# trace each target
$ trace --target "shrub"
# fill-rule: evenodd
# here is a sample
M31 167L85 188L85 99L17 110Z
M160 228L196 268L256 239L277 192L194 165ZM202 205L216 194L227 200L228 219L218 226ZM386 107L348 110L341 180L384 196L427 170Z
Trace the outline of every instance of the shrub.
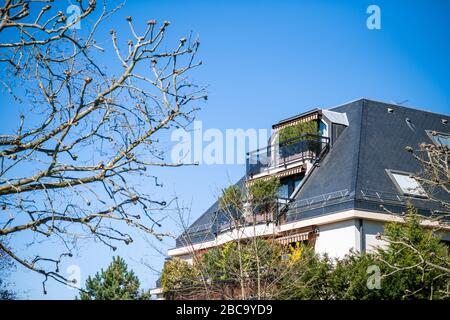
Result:
M279 134L279 141L281 145L287 145L298 142L298 141L310 139L310 137L305 137L297 138L302 135L305 134L320 135L317 121L309 121L307 122L301 122L294 125L288 126L280 129Z
M276 201L275 197L277 196L278 190L280 186L280 182L279 178L275 177L271 177L270 179L266 180L261 179L257 180L249 187L249 191L252 203L253 204L255 213L264 212L269 212L273 210Z
M303 244L290 248L290 254L285 266L280 274L279 280L274 292L274 298L283 300L296 299L327 299L328 295L327 287L329 274L332 267L330 259L326 256L320 256L314 252L314 248Z
M236 185L233 185L223 190L222 196L219 199L219 205L220 209L225 210L231 210L239 212L242 210L243 206L243 198L242 191L240 187Z

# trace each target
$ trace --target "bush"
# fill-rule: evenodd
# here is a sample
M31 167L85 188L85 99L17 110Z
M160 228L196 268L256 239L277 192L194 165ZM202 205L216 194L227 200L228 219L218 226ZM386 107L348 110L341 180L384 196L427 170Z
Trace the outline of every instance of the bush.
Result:
M281 276L275 290L273 298L283 300L296 300L301 299L312 300L321 300L329 298L328 293L328 280L332 267L331 261L326 255L320 256L314 252L314 248L304 245L297 247L293 247L290 251L289 259L286 264L283 271L280 274ZM302 252L299 256L295 253L298 251Z
M388 244L385 248L379 248L371 253L365 254L350 253L344 259L338 260L330 277L329 288L333 299L386 299L393 300L416 299L449 299L450 274L448 249L445 244L440 242L440 238L433 234L432 230L424 228L421 224L421 219L412 208L409 212L405 218L407 223L391 223L386 225L383 238ZM380 272L380 288L369 289L367 283L370 276L369 267L376 267Z
M287 145L295 143L302 140L312 139L309 137L304 137L298 138L302 135L305 134L320 135L317 121L310 121L306 122L301 122L294 125L288 126L283 128L279 130L279 141L280 145Z
M195 273L191 270L202 270L203 277L208 280L209 290L216 292L216 298L231 298L300 299L361 300L450 299L450 263L448 249L432 231L422 226L421 219L411 208L404 223L391 223L386 225L383 239L388 244L369 253L351 252L343 258L333 261L326 256L318 256L312 247L299 244L288 249L275 242L258 238L248 239L248 242L231 242L219 247L212 248L197 260L199 265L194 269L185 262L176 262L180 265L169 283L163 275L163 287L167 290L192 290L195 286ZM163 271L167 273L168 263Z
M179 258L175 258L166 262L164 265L161 277L161 284L162 288L165 293L175 292L184 288L189 288L193 286L198 280L199 274L195 268L186 261Z
M375 288L371 289L366 285L371 274L367 272L372 265L376 266L380 265L375 262L375 256L372 254L360 254L352 251L342 259L336 261L333 269L328 278L327 284L328 298L335 300L365 300L369 299L382 298L382 295L379 290Z
M266 180L261 179L257 180L249 187L249 191L251 199L252 205L253 203L255 213L264 212L269 212L273 210L276 202L276 197L280 186L280 182L279 178L275 177L271 177L270 179Z
M243 206L243 198L242 191L240 187L236 185L233 185L223 190L222 196L219 199L219 206L221 210L230 210L239 212L242 210Z
M421 224L421 217L417 215L417 211L410 208L409 213L406 217L406 224L394 223L386 225L384 235L385 240L390 244L385 248L379 249L376 253L379 264L385 277L382 281L383 297L389 299L446 299L450 298L450 262L448 249L446 245L442 243L440 238L433 233L433 230L424 228Z

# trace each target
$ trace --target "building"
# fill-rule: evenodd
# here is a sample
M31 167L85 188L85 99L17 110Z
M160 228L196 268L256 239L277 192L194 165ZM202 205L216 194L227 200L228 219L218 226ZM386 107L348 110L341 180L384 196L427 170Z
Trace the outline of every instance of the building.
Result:
M405 149L408 145L416 149L420 143L442 143L450 146L449 116L366 99L359 99L330 109L318 108L281 121L273 125L274 132L268 147L247 153L246 174L236 184L241 186L248 185L260 179L276 176L280 178L281 184L276 212L258 220L257 225L234 229L230 220L220 212L217 201L176 240L176 247L168 251L169 257L179 257L189 260L193 251L205 250L239 238L270 235L284 243L303 241L310 243L318 253L326 253L332 257L342 257L352 249L361 252L369 251L382 243L376 236L383 232L383 225L390 221L401 221L408 202L426 216L444 209L429 200L421 185L409 175L421 171L419 163ZM317 129L317 134L305 134L280 143L280 135L286 127L296 127L300 123L312 123ZM443 233L443 239L450 242L450 232ZM443 200L450 200L448 194L440 194Z

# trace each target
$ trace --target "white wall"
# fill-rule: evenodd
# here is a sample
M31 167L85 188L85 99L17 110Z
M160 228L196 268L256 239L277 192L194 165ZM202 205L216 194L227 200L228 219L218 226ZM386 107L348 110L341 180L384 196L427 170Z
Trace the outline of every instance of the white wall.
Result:
M388 244L384 241L376 239L377 233L384 234L384 222L378 221L368 220L364 220L364 230L366 246L366 250L369 252L374 249L378 246L384 247ZM443 240L450 241L450 232L445 232L445 231L438 234Z
M358 251L356 240L358 236L358 232L355 218L354 219L324 225L319 227L319 235L316 240L315 251L320 254L326 253L332 258L343 258L352 248Z
M369 252L374 250L377 246L381 246L381 247L386 245L386 242L381 240L376 239L377 233L382 234L384 233L384 223L382 222L370 220L364 220L363 223L363 228L365 237L365 241L366 251Z

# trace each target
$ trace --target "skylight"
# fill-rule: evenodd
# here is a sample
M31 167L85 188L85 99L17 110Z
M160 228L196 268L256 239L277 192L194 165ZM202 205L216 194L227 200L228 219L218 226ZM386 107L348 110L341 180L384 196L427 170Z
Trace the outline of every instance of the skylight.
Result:
M423 188L418 181L417 181L408 174L406 173L390 172L390 176L394 181L399 189L404 193L402 194L417 196L425 196L426 194L425 190Z
M450 135L448 134L438 132L432 131L434 132L429 132L428 131L429 135L435 144L445 145L450 148Z

